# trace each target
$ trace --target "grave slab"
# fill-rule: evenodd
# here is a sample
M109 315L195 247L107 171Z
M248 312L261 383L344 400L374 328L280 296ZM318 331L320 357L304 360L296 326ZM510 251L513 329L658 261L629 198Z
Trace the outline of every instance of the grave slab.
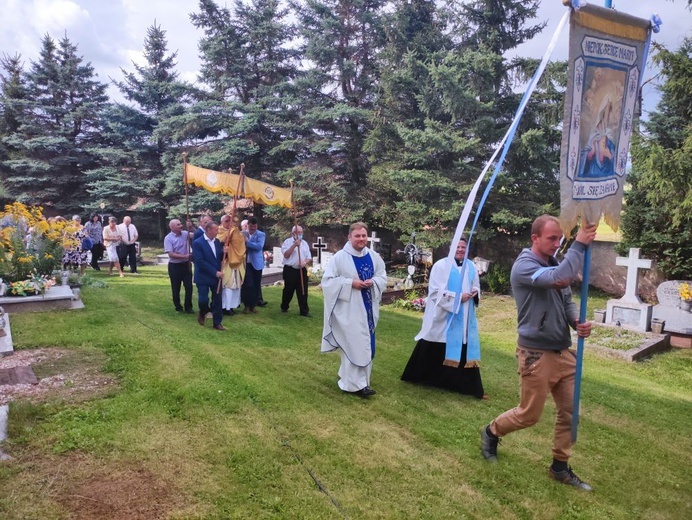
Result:
M261 285L264 286L272 285L278 281L283 281L283 268L269 267L265 267L262 271Z
M0 369L0 386L5 385L32 384L38 384L38 380L30 366L19 366L11 368Z
M84 308L84 304L69 286L55 286L46 290L44 295L29 296L21 297L10 297L6 296L0 297L0 306L4 308L6 312L14 313L31 312L43 312L62 309L79 309Z

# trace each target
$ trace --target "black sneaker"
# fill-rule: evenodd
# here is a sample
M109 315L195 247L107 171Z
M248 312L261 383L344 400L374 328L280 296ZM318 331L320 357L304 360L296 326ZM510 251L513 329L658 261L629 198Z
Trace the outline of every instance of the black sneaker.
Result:
M552 467L549 468L549 477L561 483L575 487L576 487L585 491L592 491L592 487L588 484L583 481L574 473L572 469L568 466L566 470L557 472L553 471Z
M481 452L484 458L489 462L494 463L498 463L497 453L497 449L500 438L491 436L487 433L487 427L483 427L481 431Z

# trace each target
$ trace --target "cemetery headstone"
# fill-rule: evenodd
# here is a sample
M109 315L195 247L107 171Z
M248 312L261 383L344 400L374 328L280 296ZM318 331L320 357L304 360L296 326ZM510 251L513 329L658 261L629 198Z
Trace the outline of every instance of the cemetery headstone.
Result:
M328 247L323 238L324 237L318 236L317 241L318 242L312 243L312 248L317 250L317 259L315 263L322 266L322 257L323 251Z
M279 268L283 267L283 254L280 247L273 247L272 261L268 267L275 268Z
M636 293L639 269L651 269L651 260L639 258L639 248L630 248L628 257L617 257L616 265L627 267L626 291L621 299L612 299L607 302L606 317L606 323L613 323L631 327L637 330L649 331L652 314L652 306L641 301Z
M653 318L664 321L664 332L669 332L692 336L692 313L682 309L680 305L681 301L678 288L682 281L674 280L661 283L658 287L656 292L659 303L653 309Z
M378 238L375 231L372 231L370 236L367 240L369 244L369 248L376 252L379 250L375 245L381 241L381 240L382 239Z

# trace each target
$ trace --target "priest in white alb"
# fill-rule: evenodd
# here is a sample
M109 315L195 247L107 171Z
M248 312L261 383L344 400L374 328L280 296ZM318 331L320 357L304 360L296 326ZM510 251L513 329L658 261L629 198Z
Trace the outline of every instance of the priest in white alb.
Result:
M480 342L475 310L479 302L480 284L478 273L473 263L466 258L467 240L462 237L456 247L454 257L449 256L437 261L431 270L425 312L421 332L414 338L418 341L401 378L405 381L435 386L480 398L485 398L479 367L480 355Z
M368 238L368 230L366 224L359 222L350 225L348 241L342 250L336 253L327 266L323 275L321 284L324 296L324 325L321 350L325 352L339 350L341 357L338 386L343 391L363 397L368 397L377 393L369 386L373 359L375 355L375 330L379 317L379 306L382 294L386 287L386 276L385 265L381 257L375 252L366 247Z

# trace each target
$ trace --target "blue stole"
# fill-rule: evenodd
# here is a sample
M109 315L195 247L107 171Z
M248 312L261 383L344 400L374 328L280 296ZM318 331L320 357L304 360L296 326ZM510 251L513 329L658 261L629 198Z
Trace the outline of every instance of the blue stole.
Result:
M454 309L458 309L457 313L449 313L447 319L446 346L445 360L443 364L447 366L458 367L460 363L464 336L464 331L467 330L467 354L465 367L475 367L480 359L480 343L477 322L475 314L475 305L472 299L459 305L462 289L462 274L467 273L470 285L474 284L474 271L464 266L461 271L453 266L450 272L447 289L457 295L455 300ZM464 319L464 306L468 306L468 318L466 323Z
M370 289L361 290L363 301L366 312L371 343L372 360L375 356L375 328L373 312L372 293ZM372 259L369 254L360 257L352 256L356 270L361 281L365 281L374 277L374 265Z

